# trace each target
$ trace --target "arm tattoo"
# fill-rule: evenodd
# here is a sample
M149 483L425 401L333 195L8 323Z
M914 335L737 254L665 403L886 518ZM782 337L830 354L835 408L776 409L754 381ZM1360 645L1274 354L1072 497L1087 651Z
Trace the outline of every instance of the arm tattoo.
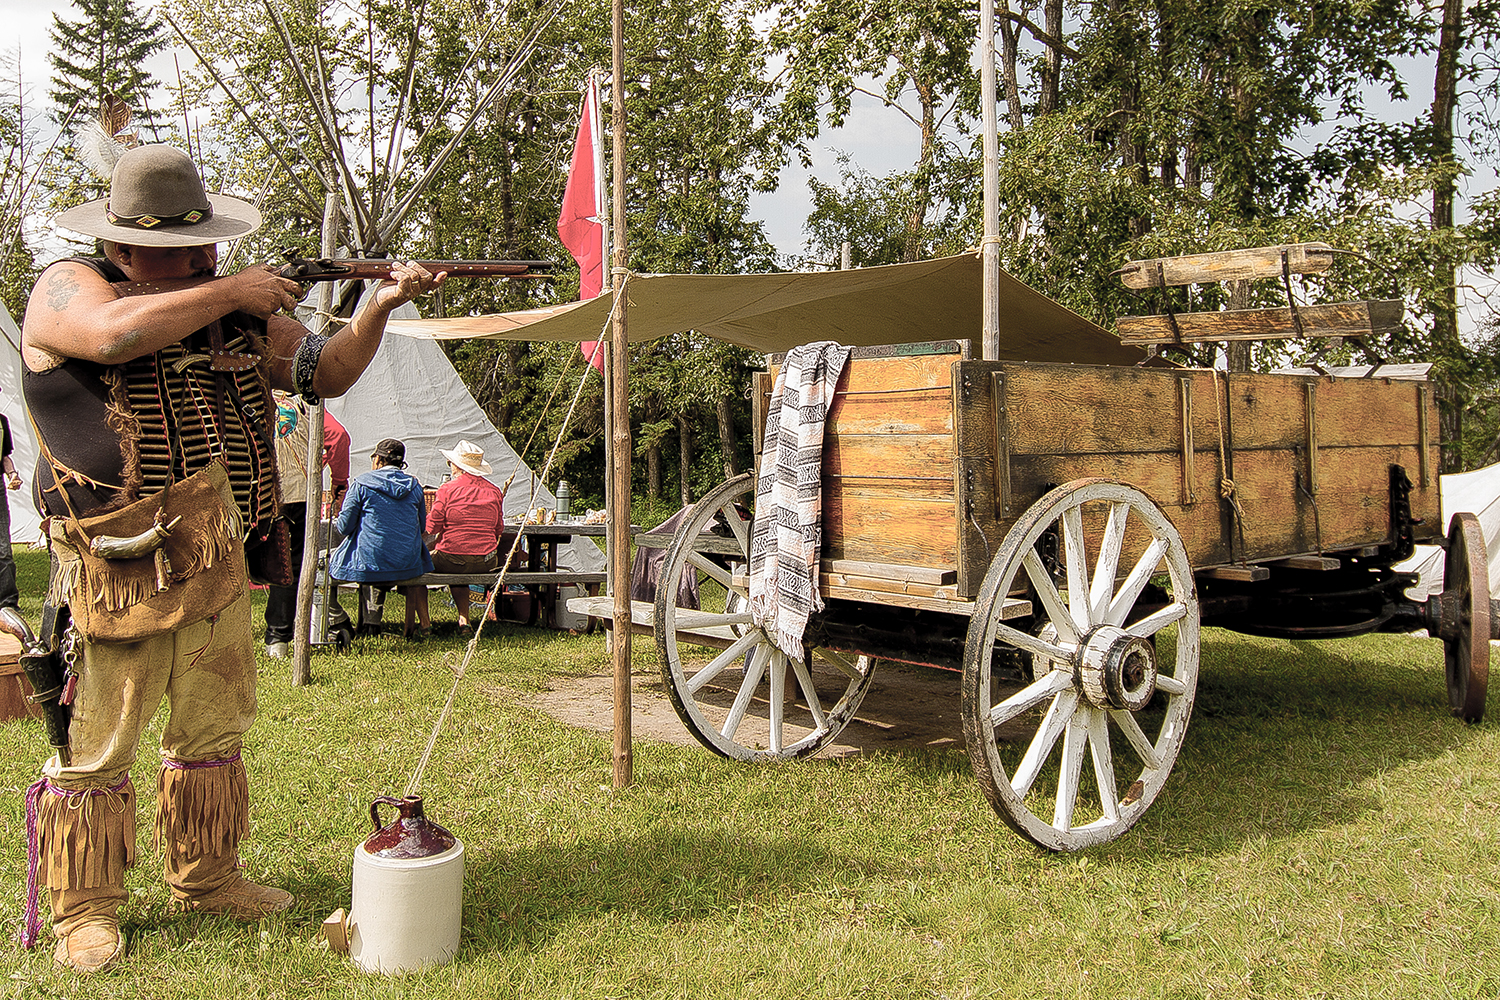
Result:
M115 346L116 350L134 352L146 337L147 331L143 329L135 329L126 332L120 336Z
M63 312L82 287L71 273L64 272L53 275L47 286L47 299L49 307L55 312Z

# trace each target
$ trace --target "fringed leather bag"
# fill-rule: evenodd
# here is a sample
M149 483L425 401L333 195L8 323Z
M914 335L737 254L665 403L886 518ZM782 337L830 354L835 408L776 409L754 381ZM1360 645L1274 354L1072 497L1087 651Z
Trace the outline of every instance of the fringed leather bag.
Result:
M49 596L54 603L66 603L78 628L90 642L130 642L165 634L219 613L246 592L247 577L242 520L223 463L216 460L202 470L124 508L94 517L53 518L49 528L60 565Z

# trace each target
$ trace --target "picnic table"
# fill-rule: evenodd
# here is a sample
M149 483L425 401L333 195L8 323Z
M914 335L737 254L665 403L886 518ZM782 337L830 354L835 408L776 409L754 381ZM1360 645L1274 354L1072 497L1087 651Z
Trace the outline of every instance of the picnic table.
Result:
M501 541L500 558L505 560L517 530L526 541L526 551L518 554L516 565L505 575L505 584L525 587L533 597L527 624L543 623L555 627L558 598L564 586L580 586L591 595L597 594L599 587L608 578L605 571L577 571L558 568L558 549L576 537L604 537L607 525L579 522L557 522L549 524L524 524L517 529L508 526ZM475 586L494 587L499 577L498 571L475 574L453 574L431 573L407 580L397 581L392 586Z

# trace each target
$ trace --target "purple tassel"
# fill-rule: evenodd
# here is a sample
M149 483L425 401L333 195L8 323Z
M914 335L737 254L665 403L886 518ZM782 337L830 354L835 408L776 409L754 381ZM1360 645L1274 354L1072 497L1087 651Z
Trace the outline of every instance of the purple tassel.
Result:
M180 761L163 758L163 766L168 769L175 770L189 770L210 768L228 765L241 760L241 753L236 752L232 757L221 759L197 761Z
M38 817L40 795L49 784L45 776L28 788L26 796L26 823L28 856L27 899L23 926L20 930L20 942L23 948L30 949L36 945L41 929L38 882L39 852Z
M81 792L60 788L44 776L28 788L26 798L26 820L28 861L27 884L27 898L23 925L18 935L22 948L31 949L37 944L41 930L38 877L40 864L39 809L40 797L44 790L60 796L74 796L84 794L95 796L119 792L129 783L128 773L116 785L108 789L97 789Z

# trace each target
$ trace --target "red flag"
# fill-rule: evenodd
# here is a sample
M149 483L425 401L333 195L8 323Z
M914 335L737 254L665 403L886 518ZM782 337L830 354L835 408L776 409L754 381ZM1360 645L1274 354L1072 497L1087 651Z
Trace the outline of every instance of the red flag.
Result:
M558 223L558 237L578 263L580 270L580 300L595 298L603 292L605 248L604 244L602 151L597 82L591 74L584 94L582 110ZM579 346L583 354L596 369L603 373L602 353L597 342L585 342Z

